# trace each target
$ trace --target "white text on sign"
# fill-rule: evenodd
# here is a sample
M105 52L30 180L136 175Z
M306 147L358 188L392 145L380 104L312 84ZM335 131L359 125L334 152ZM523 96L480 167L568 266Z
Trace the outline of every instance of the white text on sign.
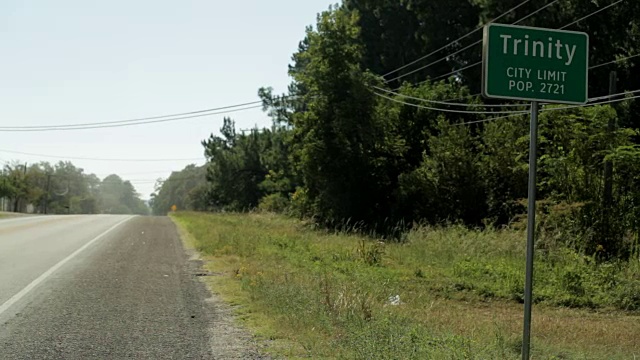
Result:
M509 90L517 89L519 91L530 91L535 92L534 86L533 82L529 81L517 80L518 79L531 79L532 70L527 68L507 67L507 76L513 80L509 80ZM566 79L566 72L562 71L548 70L538 70L534 73L538 80L550 81L563 83ZM564 85L549 83L541 83L540 86L539 92L543 93L560 94L564 94Z
M548 38L548 43L546 44L542 41L529 41L529 35L525 35L524 39L513 38L511 35L505 34L499 35L503 40L503 52L505 55L510 53L511 49L513 55L519 55L519 50L521 49L523 55L526 56L540 57L544 58L545 56L550 59L555 58L559 60L566 60L565 65L569 66L573 61L577 46L575 45L564 44L558 39L554 44L552 36ZM562 56L566 54L566 59Z

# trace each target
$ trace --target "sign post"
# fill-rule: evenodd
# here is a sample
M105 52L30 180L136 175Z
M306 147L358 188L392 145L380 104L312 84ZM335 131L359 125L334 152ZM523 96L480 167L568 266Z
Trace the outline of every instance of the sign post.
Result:
M534 255L537 142L539 102L574 104L585 104L588 99L588 35L584 33L498 24L489 24L484 28L483 51L483 96L493 98L531 101L528 197L528 211L524 303L524 317L522 351L522 360L530 359L531 311L532 307Z
M539 110L539 106L537 101L533 101L531 105L530 136L529 163L528 198L528 212L527 235L525 277L524 302L524 323L522 349L522 358L528 360L529 358L530 344L531 322L532 292L533 288L533 272L535 225L535 212L536 206L535 202L536 194L537 147L538 114Z

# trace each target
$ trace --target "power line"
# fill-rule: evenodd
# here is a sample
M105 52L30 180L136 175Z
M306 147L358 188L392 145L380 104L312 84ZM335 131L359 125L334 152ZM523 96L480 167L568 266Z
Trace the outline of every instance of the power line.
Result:
M462 68L454 70L450 72L439 76L433 79L432 80L432 81L436 81L445 78L458 72L460 72L479 65L483 62L481 61L468 65ZM425 82L429 80L425 80L425 81L417 83L420 84Z
M640 97L640 95L635 96L603 101L599 101L587 104L579 105L572 105L544 110L542 111L560 110L564 110L576 108L587 107L599 105L603 105L613 103L630 100ZM636 90L632 91L626 92L608 95L607 98L611 98L629 94L634 94L640 92L640 90ZM590 101L598 99L603 97L595 98L588 100Z
M132 179L126 180L135 183L154 183L159 182L161 183L179 181L186 181L195 179L199 179L206 180L206 178L204 174L200 175L196 175L184 177L175 178L157 179Z
M177 170L160 170L156 171L141 172L129 173L98 173L94 175L99 176L108 176L114 174L121 176L143 175L156 174L161 174L174 172Z
M433 79L428 79L417 83L416 85L419 85L428 81L435 81L456 73L460 72L479 65L482 64L482 60L472 64L456 70L450 72L440 76ZM612 64L615 63L640 56L640 54L637 54L632 56L615 60L602 64L590 67L589 66L589 70L592 70L599 67Z
M401 70L413 65L433 55L455 43L468 37L474 34L482 29L485 25L478 25L475 29L468 33L432 52L420 58L402 66L398 68L383 75L383 77L386 77ZM490 21L487 24L494 22L498 20L520 7L529 2L531 0L524 0L523 2L511 9Z
M399 79L412 74L430 67L451 57L482 43L484 41L481 39L460 49L450 54L428 64L396 77L392 79L386 80L385 83L388 83ZM555 0L550 3L533 12L519 20L513 23L514 25L519 23L527 19L550 6L558 2L560 0ZM441 76L437 78L445 77ZM518 6L523 5L522 3Z
M626 91L621 93L615 94L606 95L598 97L592 98L588 100L589 102L602 100L604 99L608 99L612 97L616 97L622 95L628 95L638 93L640 92L640 90L635 90L633 91Z
M589 70L619 62L640 56L640 54L634 55L622 58L605 63L590 67ZM445 104L457 105L457 103L448 103L451 101L458 101L463 100L481 95L481 93L475 93L463 97L447 99L442 101ZM425 99L415 98L403 95L396 92L386 91L396 95L426 102L439 103L439 102L432 101ZM479 65L481 62L456 70L442 76L450 75L460 71L466 70L468 68ZM503 106L528 106L528 104L517 105L485 105L488 106L498 107ZM599 98L601 98L608 98L612 95L606 95ZM416 85L419 85L429 80L417 83ZM380 90L384 90L382 88L374 87ZM598 98L588 100L592 101ZM477 106L483 106L478 104Z
M516 25L525 20L549 7L561 0L555 0L533 12L519 20L513 23L512 25Z
M395 99L379 93L375 92L373 93L378 96L389 100L395 102L405 105L423 109L438 111L443 112L465 114L511 114L516 113L525 114L530 112L525 110L521 111L479 111L457 110L436 108L414 104Z
M103 179L99 180L99 184L109 184L122 183L126 182L143 184L161 182L184 181L194 179L206 179L204 174L200 175L195 175L183 177L176 178L158 179L127 179L123 178L124 174L111 173ZM98 176L97 174L91 173L65 174L59 174L51 173L46 175L48 176L62 178L69 178L70 174L72 176L79 175L85 177L93 175ZM116 175L119 179L106 180L110 175Z
M636 96L593 103L581 105L576 105L553 108L547 109L542 109L541 112L552 111L557 111L570 109L584 107L588 107L613 103L631 100L633 99L640 98L640 95L636 95ZM492 121L517 116L521 116L524 114L511 114L511 115L496 117L485 119L461 123L453 124L455 126L459 126L480 123ZM636 90L617 94L607 95L606 98L614 97L627 94L632 94L640 92L640 90ZM603 98L604 97L590 99L589 101L596 101L594 100Z
M527 114L530 112L527 110L494 111L474 111L452 110L431 107L414 104L395 99L378 93L373 93L377 95L384 98L404 105L431 110L445 112L459 113L468 114L510 114L510 116L504 116L507 117L518 115ZM610 98L622 95L627 95L636 93L640 91L639 89L634 91L626 92L615 94L594 98L589 99L588 102L592 102ZM585 106L592 106L591 105L586 105L568 106L559 109L567 109ZM608 102L599 102L592 105L604 104ZM480 121L471 122L469 123L482 122L486 120L482 120ZM408 97L413 99L420 100L419 98Z
M80 130L97 129L133 126L156 123L171 122L181 120L224 114L258 108L260 108L264 105L259 105L255 106L250 106L242 108L195 115L162 119L143 121L115 124L111 124L87 126L68 127L70 125L65 125L66 127L54 127L32 128L26 127L22 128L18 127L8 128L0 128L0 132L33 132L56 131L69 131Z
M509 115L497 117L494 117L486 119L472 121L460 123L453 124L451 125L457 126L468 125L473 124L486 122L496 120L508 118L518 116L522 116L525 114L513 114Z
M637 55L634 55L618 59L605 63L593 66L592 66L588 69L591 70L604 66L624 61L632 58L639 57L640 55L640 54L635 54ZM444 100L445 102L452 101L457 101L466 99L481 95L481 93L475 93L477 94L473 94L458 98L455 98ZM458 71L464 70L465 69L460 69L458 70L448 74L446 75L450 75ZM601 98L606 98L610 97L610 95L606 95ZM476 64L472 64L472 66L476 66L480 63L474 63ZM418 85L422 83L424 83L424 81L417 84L415 85ZM588 100L591 101L593 100Z
M587 18L603 11L611 7L620 3L625 0L619 0L603 8L602 8L575 21L560 28L559 30L562 30L579 22Z
M99 158L80 157L62 156L41 154L24 152L17 151L5 150L0 149L0 153L5 153L23 155L39 157L46 158L50 158L72 160L81 160L100 161L123 162L160 162L183 161L201 161L205 159L201 158L190 158L168 159L121 159Z
M431 67L431 66L448 59L453 56L458 54L476 45L480 44L483 40L481 39L454 52L441 58L426 65L413 70L409 72L396 77L392 79L386 80L385 83L388 83L402 78L408 76L417 72L425 69Z
M446 102L453 101L457 101L472 98L481 95L480 93L475 93L477 94L472 94L457 98L452 98L444 100Z
M640 56L640 54L635 54L637 55L634 55L618 59L605 63L599 65L593 66L589 68L590 70L604 66L620 62Z
M133 119L101 122L87 123L71 124L49 125L20 126L10 127L0 127L0 129L15 129L56 128L78 127L83 126L91 126L106 125L127 123L131 123L141 121L169 118L179 116L179 117L191 115L218 111L262 103L262 101L251 102L233 105L215 108L166 115L147 117Z
M452 71L436 77L431 79L427 79L419 82L415 84L416 86L428 82L432 81L431 82L439 80L462 71L472 68L481 64L482 64L482 61L478 61L478 62L471 64L459 69L456 69ZM476 95L471 95L474 96Z
M454 70L448 73L439 76L432 79L427 79L420 82L416 83L417 86L428 81L435 81L465 70L469 69L482 64L482 60L466 66L462 68ZM618 1L607 6L603 8L593 12L575 21L558 29L561 30L576 23L581 21L607 9L608 8L613 6L625 0L618 0ZM621 61L625 59L620 59L614 62ZM548 6L556 2L555 1L547 5ZM603 66L606 64L601 64L599 66ZM483 42L481 40L476 43ZM475 45L475 43L471 45ZM596 67L592 67L591 69Z
M475 104L453 103L448 101L462 100L481 95L480 93L468 95L460 98L449 99L442 101L431 100L409 96L400 93L375 86L372 86L374 89L405 98L416 100L423 102L435 104L455 106L474 107L517 107L530 106L527 104L503 104L497 105ZM615 63L623 61L640 56L640 54L636 54L628 57L621 58L605 63L589 67L590 70ZM431 79L431 81L462 71L482 63L481 61L440 76L439 78ZM610 98L613 95L606 95L598 98L594 98L587 100L590 102L602 99ZM404 104L413 106L413 104L405 103L400 101L396 101ZM426 80L415 84L418 85L430 80ZM633 91L626 94L636 93ZM433 109L432 107L427 109Z
M405 98L419 101L434 104L445 105L449 106L472 107L527 107L531 104L499 104L495 105L489 104L476 104L454 103L444 101L440 101L432 100L410 96L393 91L382 88L375 86L371 86L375 89L390 94Z

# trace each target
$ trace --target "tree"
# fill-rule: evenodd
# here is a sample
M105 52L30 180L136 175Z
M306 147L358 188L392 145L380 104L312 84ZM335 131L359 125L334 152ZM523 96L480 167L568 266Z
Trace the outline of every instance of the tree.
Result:
M100 205L103 213L112 214L130 214L147 215L149 211L147 207L139 197L130 181L123 181L118 175L112 174L103 179L99 189Z
M206 166L187 165L182 171L172 172L168 179L159 180L156 184L156 191L152 196L151 207L155 215L164 215L170 211L173 205L182 210L196 210L201 211L208 210L209 206L207 197L208 185L206 181Z
M272 211L292 210L331 228L356 223L369 230L389 233L396 224L461 222L471 226L508 224L523 214L522 200L527 196L528 150L529 136L525 116L498 119L489 106L498 102L469 95L478 92L481 84L480 66L466 67L480 61L481 26L501 15L500 22L559 29L570 23L570 29L590 32L591 36L590 64L597 65L637 53L640 45L636 12L640 12L640 3L607 8L606 12L594 13L616 0L561 0L531 16L527 16L550 3L545 0L455 0L445 2L408 0L348 0L318 15L315 26L308 26L288 69L293 80L287 94L275 95L270 87L261 88L258 93L273 126L237 134L233 120L226 118L220 132L202 142L207 158L205 181L180 185L169 180L192 170L186 169L159 183L153 207L163 214L174 202L183 208L242 211L257 207ZM609 107L575 108L558 111L546 106L540 118L539 191L545 221L554 217L553 209L571 208L574 221L555 221L565 234L578 234L586 253L605 243L610 255L617 256L627 230L640 234L640 227L630 214L640 214L640 191L637 187L637 133L629 128L638 125L638 103L629 102ZM636 58L590 70L590 96L607 94L609 70L619 69L621 91L640 88ZM597 209L601 203L603 158L610 158L619 168L614 169L616 207L605 212ZM624 128L611 135L604 129L611 120ZM449 79L432 80L450 73ZM455 105L442 104L454 98Z
M393 157L395 137L386 135L392 128L387 118L379 115L376 96L370 91L370 85L380 85L374 76L361 70L360 66L363 56L363 48L360 40L357 15L340 9L331 9L318 16L317 31L308 29L306 37L309 47L293 57L306 65L303 72L290 72L299 87L309 89L303 100L308 104L308 111L296 113L293 118L293 136L297 143L293 149L306 187L305 192L314 210L314 216L325 223L338 225L348 221L363 221L373 224L382 223L391 198L392 179L388 178L389 157Z
M61 162L52 165L47 162L43 162L27 165L15 162L5 166L0 177L0 196L11 199L12 210L24 212L28 210L40 213L59 214L132 213L139 214L148 214L148 209L139 197L131 183L124 181L116 175L108 176L103 183L95 174L85 174L83 169L77 167L70 162Z

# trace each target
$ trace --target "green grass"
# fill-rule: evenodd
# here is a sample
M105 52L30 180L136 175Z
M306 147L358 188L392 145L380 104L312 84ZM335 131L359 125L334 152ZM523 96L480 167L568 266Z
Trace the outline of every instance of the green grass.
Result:
M12 213L4 212L0 212L0 219L13 217Z
M23 217L28 216L32 216L34 215L22 213L6 212L0 211L0 219L7 218Z
M215 276L208 278L212 289L236 307L238 315L266 343L271 354L289 358L424 359L519 359L522 309L521 301L524 260L524 233L517 231L474 231L459 227L418 229L409 233L404 244L385 244L363 236L314 230L305 223L284 217L265 214L220 214L176 213L171 215L185 233L186 243L198 250ZM640 267L637 262L597 265L590 259L561 248L546 252L539 251L536 264L533 354L536 358L578 359L627 358L640 355L637 339L640 334L640 319L625 309L638 309ZM400 305L390 305L389 296L400 295Z

